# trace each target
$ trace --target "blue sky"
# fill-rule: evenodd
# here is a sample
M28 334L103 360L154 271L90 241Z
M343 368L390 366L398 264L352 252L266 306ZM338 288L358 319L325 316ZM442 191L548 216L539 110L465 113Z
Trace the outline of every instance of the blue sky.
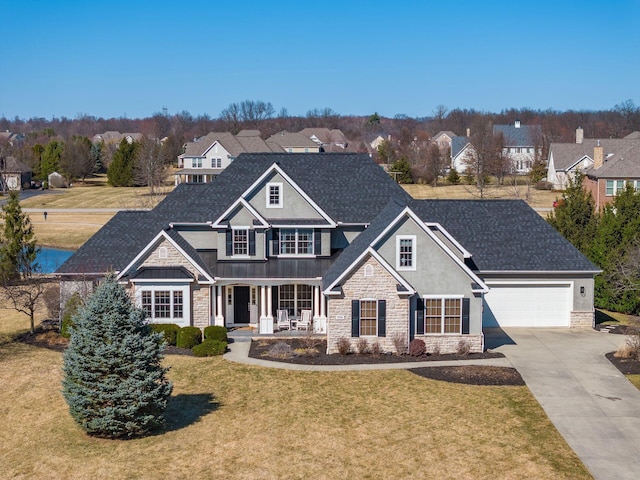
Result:
M605 110L629 98L640 105L640 0L437 1L276 1L162 1L0 0L3 22L3 58L0 62L0 117L77 117L81 113L101 117L147 117L166 108L170 114L184 111L216 117L227 105L247 99L269 101L278 112L284 106L291 115L304 115L310 109L328 107L341 114L430 116L437 105L497 112L506 108Z

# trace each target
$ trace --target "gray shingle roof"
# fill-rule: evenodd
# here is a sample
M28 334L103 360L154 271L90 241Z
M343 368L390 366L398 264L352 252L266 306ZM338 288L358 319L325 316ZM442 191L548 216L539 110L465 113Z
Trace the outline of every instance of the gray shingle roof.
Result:
M513 125L494 125L493 130L494 136L500 133L503 135L505 147L542 147L542 131L540 125L521 125L520 127L516 127Z
M463 136L455 136L452 138L451 149L451 154L452 158L458 155L464 148L469 142L469 137Z
M0 173L18 173L31 172L32 170L28 165L12 156L8 156L4 158L0 158Z
M291 132L283 131L273 135L266 140L267 144L269 144L274 152L278 150L273 148L273 144L280 146L283 149L290 148L314 148L318 145L308 137L298 132Z
M624 146L620 145L611 156L605 152L605 162L600 168L596 169L591 166L584 171L590 177L596 178L625 179L640 178L640 140L632 140L633 144Z
M599 141L603 148L605 158L612 158L610 154L616 154L627 150L635 145L640 144L639 140L629 139L604 139L600 140L594 139L584 139L582 143L551 143L550 148L550 156L553 155L554 169L564 171L571 167L578 161L586 155L593 160L594 152L594 148Z

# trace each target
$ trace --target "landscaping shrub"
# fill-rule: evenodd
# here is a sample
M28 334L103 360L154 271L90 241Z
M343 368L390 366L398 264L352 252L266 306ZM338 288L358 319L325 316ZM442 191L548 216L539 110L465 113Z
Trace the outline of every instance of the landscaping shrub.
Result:
M468 343L464 340L460 340L457 347L457 352L456 352L458 356L465 357L470 353L470 347Z
M367 339L363 337L359 337L357 341L356 348L358 353L361 354L365 354L369 352L369 345Z
M415 338L410 342L409 347L409 356L420 357L426 355L426 346L425 342L421 339Z
M222 326L209 326L204 329L204 340L216 340L224 342L228 342L228 338L227 331L226 327Z
M350 341L346 338L342 337L338 339L337 344L338 351L340 355L348 355L351 349Z
M176 346L177 342L177 336L180 329L179 325L173 324L149 324L152 331L163 334L163 337L166 344L172 346Z
M453 185L457 185L459 184L461 180L459 175L456 169L455 168L451 168L447 176L447 182Z
M70 327L74 327L73 317L76 313L83 302L79 294L75 293L66 301L64 308L64 312L61 324L60 335L65 338L70 338Z
M378 342L377 341L371 344L371 354L374 356L380 356L384 353L383 350L382 345Z
M399 355L403 355L407 353L407 348L406 339L404 335L402 334L396 334L392 337L392 341L396 350L396 354Z
M439 356L441 353L440 345L436 344L435 344L432 349L431 354L435 356Z
M284 359L290 359L293 355L293 350L291 346L285 342L281 341L276 343L268 350L267 355L272 357Z
M195 346L191 349L195 357L205 357L216 356L224 354L226 350L227 346L227 342L214 339L205 339L203 342Z
M188 327L183 327L178 331L176 345L179 348L183 348L190 349L202 342L202 334L201 330L197 327L187 326Z

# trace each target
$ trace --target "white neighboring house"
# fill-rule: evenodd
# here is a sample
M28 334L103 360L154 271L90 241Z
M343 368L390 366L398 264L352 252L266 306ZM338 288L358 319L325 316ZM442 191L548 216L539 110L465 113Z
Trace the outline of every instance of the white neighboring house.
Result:
M443 151L447 148L452 149L452 139L457 136L454 132L450 131L440 131L435 135L431 138L431 142L437 144L441 151Z
M459 173L465 172L475 153L475 149L471 143L468 136L453 136L451 143L451 168L455 169Z
M520 121L516 120L513 125L493 125L493 131L494 135L502 134L504 140L503 151L504 156L510 158L513 164L513 169L516 174L528 174L536 158L541 158L543 141L541 125L522 125Z
M272 148L262 139L258 130L242 130L236 135L226 132L212 132L206 135L186 144L184 153L178 156L178 165L181 169L174 174L175 184L185 183L208 183L225 169L241 153L262 153L271 152Z

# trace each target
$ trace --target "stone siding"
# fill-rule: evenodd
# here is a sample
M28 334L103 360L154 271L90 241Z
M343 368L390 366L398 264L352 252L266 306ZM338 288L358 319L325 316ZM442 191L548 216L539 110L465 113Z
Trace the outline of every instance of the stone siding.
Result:
M337 353L337 343L340 338L345 338L350 341L352 350L355 351L358 338L351 336L351 300L367 299L386 300L386 337L366 337L370 345L378 342L385 352L395 352L393 337L400 335L407 344L409 335L409 300L398 296L396 288L398 282L375 258L369 257L342 285L344 295L340 298L330 298L328 303L327 334L327 347L328 353ZM371 265L373 269L373 275L368 277L363 276L366 265Z
M465 342L470 348L469 353L482 353L484 350L484 337L482 333L478 335L416 335L415 338L419 338L425 342L427 352L432 353L438 349L441 354L457 353L460 347L460 342Z
M196 268L169 242L165 239L141 261L140 266L169 267L184 267L197 278L198 272ZM167 254L166 258L160 258L159 253L160 249L163 247L167 249Z
M593 311L572 311L570 317L570 328L593 328L595 319L595 315Z
M192 325L203 329L210 325L210 289L207 285L200 288L195 288L192 292Z

